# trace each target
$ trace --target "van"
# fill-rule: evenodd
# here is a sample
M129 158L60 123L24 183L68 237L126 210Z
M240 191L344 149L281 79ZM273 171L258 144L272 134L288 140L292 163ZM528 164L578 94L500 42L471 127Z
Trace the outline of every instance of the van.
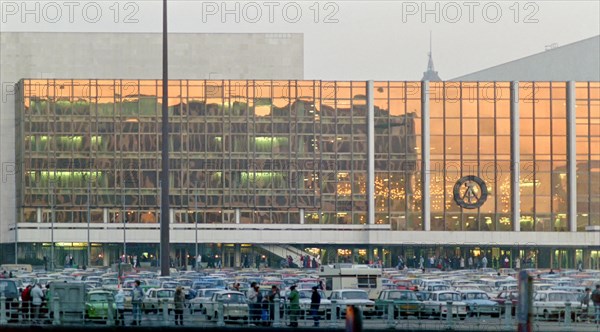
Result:
M325 280L325 291L328 296L330 296L332 290L347 289L361 289L367 291L369 299L376 299L382 289L381 278L382 273L381 269L370 268L367 266L344 264L335 264L337 265L327 266L322 265L319 269L319 277Z

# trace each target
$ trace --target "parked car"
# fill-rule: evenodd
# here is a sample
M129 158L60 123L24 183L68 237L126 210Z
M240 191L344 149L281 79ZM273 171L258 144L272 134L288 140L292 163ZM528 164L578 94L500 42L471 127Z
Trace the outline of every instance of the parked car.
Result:
M175 289L165 289L159 288L157 289L149 289L146 294L142 303L141 308L143 312L147 313L152 312L157 313L163 309L163 303L166 302L168 303L167 307L169 312L174 309L174 299Z
M371 315L375 315L375 302L369 299L366 291L358 289L342 289L338 290L335 290L331 292L329 299L338 306L336 310L336 317L341 318L345 317L347 305L348 306L352 305L361 307L365 316Z
M20 294L18 289L17 284L14 280L8 279L0 279L0 292L5 298L5 307L0 309L1 310L6 310L8 319L11 321L18 321L19 317L20 299Z
M116 305L114 301L114 297L112 292L108 290L92 290L86 295L85 304L85 315L86 319L96 319L104 321L107 321L109 317L109 311L111 310L112 318L113 320L117 318L117 310Z
M220 291L212 294L210 301L205 304L207 319L218 318L221 314L225 321L236 319L248 320L249 315L249 310L248 301L246 297L243 293L235 291Z
M313 290L311 289L298 289L300 300L301 317L304 317L304 315L310 315L311 298ZM319 289L318 291L321 297L321 300L318 312L319 316L323 317L328 318L331 313L331 302L326 296L325 292ZM281 297L282 301L289 305L289 297L290 291L286 290Z
M461 297L458 292L450 291L437 291L429 293L428 297L422 302L422 310L424 315L426 315L441 318L448 316L448 302L452 302L452 315L459 317L462 321L467 317L466 303L461 301Z
M388 312L389 304L393 304L394 312L393 311L394 318L398 318L400 316L407 316L411 315L416 316L420 316L421 301L419 301L414 291L408 290L382 290L375 302L375 308L377 315L382 316Z
M490 315L493 317L499 317L501 312L501 308L498 302L492 300L486 292L479 290L464 290L460 292L461 300L467 305L467 313L472 316L481 315Z
M197 294L196 297L190 300L189 301L190 312L194 313L195 312L199 311L204 314L206 314L206 304L210 301L213 294L220 291L224 291L222 289L212 288L205 288L196 290Z
M578 294L564 291L548 290L544 291L535 292L533 298L533 311L535 316L542 316L547 320L554 318L558 319L565 316L566 309L566 303L569 302L571 307L571 318L574 319L581 313L582 309Z
M516 309L518 305L518 291L505 291L499 292L497 296L491 298L492 301L496 302L500 305L501 309L501 313L504 314L506 310L506 302L511 303L511 315L515 316L516 312Z

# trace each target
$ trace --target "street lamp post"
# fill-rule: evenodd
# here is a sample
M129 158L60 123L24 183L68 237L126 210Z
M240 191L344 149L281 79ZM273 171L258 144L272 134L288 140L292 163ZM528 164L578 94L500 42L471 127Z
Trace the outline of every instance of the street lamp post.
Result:
M91 212L91 179L90 179L87 184L87 266L91 266L91 250L90 234Z
M124 191L123 189L121 197L122 203L122 211L123 231L123 260L126 264L127 262L126 239L126 217L125 200L125 196Z
M160 232L160 241L161 255L160 259L161 265L161 276L170 276L169 252L170 230L169 231L170 221L170 206L169 201L170 195L169 191L170 187L169 176L169 129L168 96L168 36L167 13L167 0L163 0L163 24L162 67L163 71L162 84L162 148L161 155L162 159L161 188L161 209Z
M198 256L198 194L195 190L195 208L194 212L195 228L195 258L197 262ZM197 188L195 188L196 190L197 190Z
M55 184L53 180L52 182L50 182L50 197L51 219L51 244L50 265L50 270L53 271L54 269L54 249L55 245L54 238L54 234L55 212Z

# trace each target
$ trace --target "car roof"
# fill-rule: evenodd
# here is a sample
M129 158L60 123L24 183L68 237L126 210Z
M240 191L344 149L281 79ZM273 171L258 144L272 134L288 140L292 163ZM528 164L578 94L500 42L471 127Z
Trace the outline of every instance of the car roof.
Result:
M236 291L228 290L222 290L214 293L215 294L220 294L218 295L225 294L237 294L244 295L244 293Z

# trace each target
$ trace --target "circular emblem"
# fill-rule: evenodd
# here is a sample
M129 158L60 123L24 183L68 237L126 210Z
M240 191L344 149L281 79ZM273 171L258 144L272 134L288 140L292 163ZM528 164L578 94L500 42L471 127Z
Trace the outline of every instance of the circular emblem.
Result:
M465 176L458 180L454 186L453 191L454 200L460 207L467 209L475 209L481 207L485 203L488 194L485 182L479 177L471 175L472 176Z

